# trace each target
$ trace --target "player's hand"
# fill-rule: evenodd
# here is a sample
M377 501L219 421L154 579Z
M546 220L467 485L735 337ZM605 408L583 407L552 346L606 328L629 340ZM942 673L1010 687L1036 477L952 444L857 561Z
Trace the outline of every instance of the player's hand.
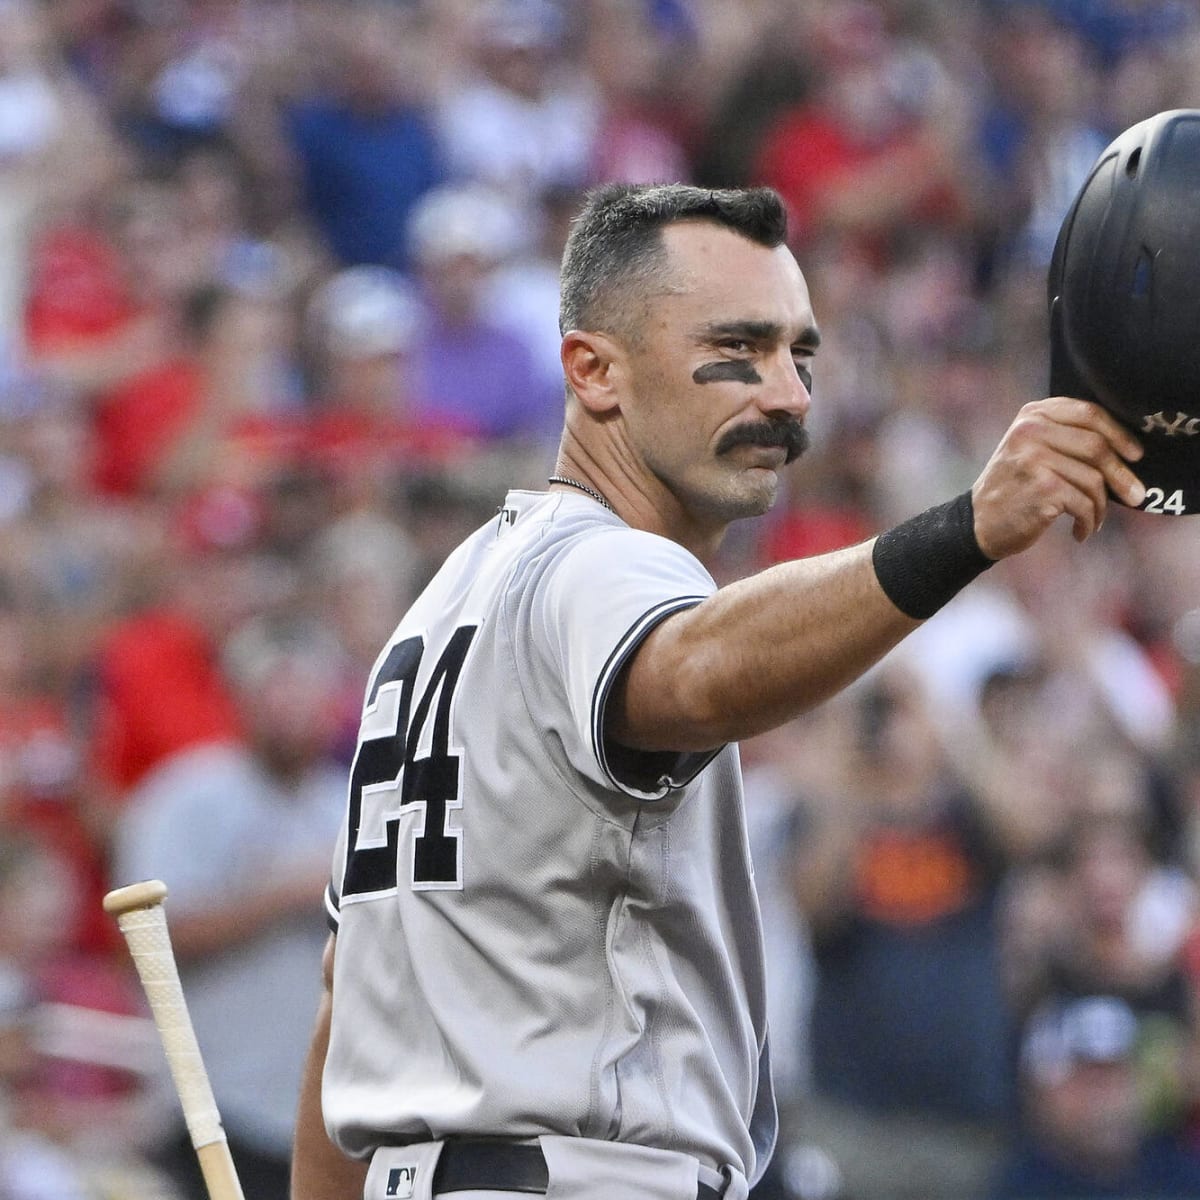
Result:
M1143 455L1139 441L1098 405L1079 399L1055 397L1024 404L972 488L976 537L983 552L996 561L1031 546L1061 515L1070 516L1076 541L1083 541L1102 525L1111 492L1133 508L1144 501L1145 489L1128 465Z

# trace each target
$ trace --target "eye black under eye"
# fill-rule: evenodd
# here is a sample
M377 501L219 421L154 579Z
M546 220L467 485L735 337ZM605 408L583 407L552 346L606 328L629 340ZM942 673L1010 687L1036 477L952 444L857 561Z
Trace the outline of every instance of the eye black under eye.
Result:
M744 358L733 358L705 364L695 370L692 377L695 382L703 384L721 382L731 382L749 384L757 384L763 382L752 361Z

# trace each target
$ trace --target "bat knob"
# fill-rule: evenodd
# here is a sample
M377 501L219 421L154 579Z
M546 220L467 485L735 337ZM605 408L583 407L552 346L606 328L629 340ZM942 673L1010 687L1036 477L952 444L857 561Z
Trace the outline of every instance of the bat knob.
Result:
M116 916L139 909L153 907L162 903L168 892L167 886L161 880L148 880L131 884L108 892L102 902L105 911Z

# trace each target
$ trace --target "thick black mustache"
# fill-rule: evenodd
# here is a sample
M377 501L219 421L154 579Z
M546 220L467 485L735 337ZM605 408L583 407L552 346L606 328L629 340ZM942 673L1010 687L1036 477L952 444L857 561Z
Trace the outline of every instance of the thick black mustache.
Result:
M717 444L716 453L721 455L743 445L771 448L780 447L785 449L787 463L791 463L809 447L809 433L800 421L792 418L787 418L753 423L747 422L734 427L725 433Z

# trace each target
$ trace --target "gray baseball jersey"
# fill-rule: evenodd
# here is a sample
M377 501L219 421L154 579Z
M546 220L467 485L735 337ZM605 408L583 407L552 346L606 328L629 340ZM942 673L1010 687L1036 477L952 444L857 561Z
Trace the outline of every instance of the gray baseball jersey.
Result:
M331 1135L348 1154L363 1157L380 1145L465 1135L527 1137L550 1132L687 1152L716 1169L730 1163L753 1180L766 1162L777 1124L767 1064L761 926L751 873L736 747L705 755L632 754L604 744L604 705L622 665L656 623L714 592L714 581L693 555L669 540L632 528L585 496L516 491L495 519L456 549L402 621L378 660L368 692L327 904L337 937L331 1041L323 1078L323 1108Z

